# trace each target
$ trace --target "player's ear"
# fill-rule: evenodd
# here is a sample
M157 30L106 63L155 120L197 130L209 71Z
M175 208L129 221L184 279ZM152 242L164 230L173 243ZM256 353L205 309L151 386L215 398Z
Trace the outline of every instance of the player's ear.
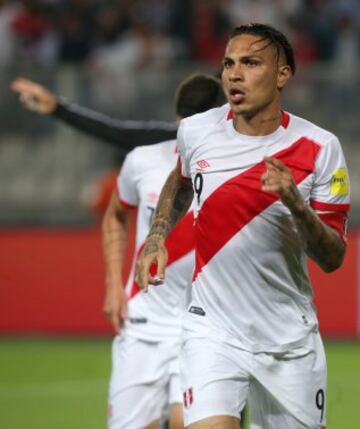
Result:
M280 90L285 86L288 81L292 76L292 72L290 66L288 65L281 65L283 66L279 66L278 70L277 85L278 89Z

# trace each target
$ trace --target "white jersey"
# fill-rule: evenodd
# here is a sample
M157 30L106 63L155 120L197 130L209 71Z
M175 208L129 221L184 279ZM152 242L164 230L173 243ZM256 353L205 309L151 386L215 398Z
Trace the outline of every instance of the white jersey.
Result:
M306 265L307 258L290 212L279 200L279 194L261 192L261 176L265 171L264 156L280 158L291 170L294 178L304 198L326 223L337 230L345 240L344 226L349 205L349 185L345 161L339 142L334 135L301 118L283 112L281 126L272 134L265 136L249 136L239 134L233 127L232 115L228 104L201 114L195 115L182 121L178 133L178 146L183 176L192 178L197 206L195 217L195 267L192 292L192 301L185 319L185 335L190 337L215 336L252 352L270 351L281 352L304 346L310 332L317 331L317 320L312 301L313 296Z
M127 207L138 207L137 219L135 253L131 271L126 287L126 291L129 298L129 316L125 324L126 334L148 341L159 341L179 337L181 330L181 324L184 308L185 287L190 287L194 260L193 212L189 212L174 229L165 242L169 257L165 277L165 284L157 287L151 285L149 293L140 292L137 284L134 279L135 264L140 253L149 230L152 217L157 204L160 192L171 170L175 168L178 155L176 151L176 141L172 140L153 145L136 148L127 155L117 181L118 194L121 204Z

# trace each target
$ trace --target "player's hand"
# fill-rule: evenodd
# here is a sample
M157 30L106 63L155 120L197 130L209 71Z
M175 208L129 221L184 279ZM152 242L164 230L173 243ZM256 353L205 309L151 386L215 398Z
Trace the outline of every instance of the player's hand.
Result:
M111 284L111 282L107 280L106 291L104 303L103 307L103 311L107 319L112 325L116 333L119 333L123 325L124 321L128 316L128 301L124 289L121 285L117 285Z
M152 236L147 239L136 266L136 277L139 287L147 293L149 284L157 286L163 283L168 256L166 248L164 244L164 240L160 238ZM150 273L151 267L153 264L157 266L157 270L155 276Z
M265 173L261 176L262 190L265 192L276 193L280 193L280 198L284 205L288 207L291 210L299 210L304 204L303 198L296 184L289 168L281 161L275 158L267 157L263 160L265 161L266 169Z
M21 104L27 109L43 115L48 115L53 113L57 107L58 101L56 96L42 86L32 81L22 78L16 78L10 85L10 89L15 92L19 94L19 99Z

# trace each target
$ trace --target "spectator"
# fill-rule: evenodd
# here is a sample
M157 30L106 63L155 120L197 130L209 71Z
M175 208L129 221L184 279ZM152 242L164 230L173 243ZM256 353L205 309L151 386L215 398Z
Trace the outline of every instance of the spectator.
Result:
M196 0L194 4L194 14L192 23L193 51L193 59L205 61L217 64L222 57L227 41L228 28L230 27L230 23L220 2L216 0Z
M81 62L87 59L92 49L95 23L94 16L95 9L93 3L89 0L67 0L62 8L60 23L61 40L60 45L60 59L66 62Z
M18 8L11 22L12 29L17 40L18 50L18 55L20 59L33 64L47 65L52 64L57 60L57 37L54 31L50 17L48 8L38 0L24 0L22 6Z

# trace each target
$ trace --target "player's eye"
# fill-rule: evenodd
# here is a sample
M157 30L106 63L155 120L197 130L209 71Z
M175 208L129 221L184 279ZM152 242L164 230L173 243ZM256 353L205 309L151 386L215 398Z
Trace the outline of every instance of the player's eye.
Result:
M249 67L255 67L259 65L260 64L258 60L252 59L246 59L244 62L245 65Z
M223 66L225 69L229 69L233 64L233 61L229 59L224 59L223 62Z

